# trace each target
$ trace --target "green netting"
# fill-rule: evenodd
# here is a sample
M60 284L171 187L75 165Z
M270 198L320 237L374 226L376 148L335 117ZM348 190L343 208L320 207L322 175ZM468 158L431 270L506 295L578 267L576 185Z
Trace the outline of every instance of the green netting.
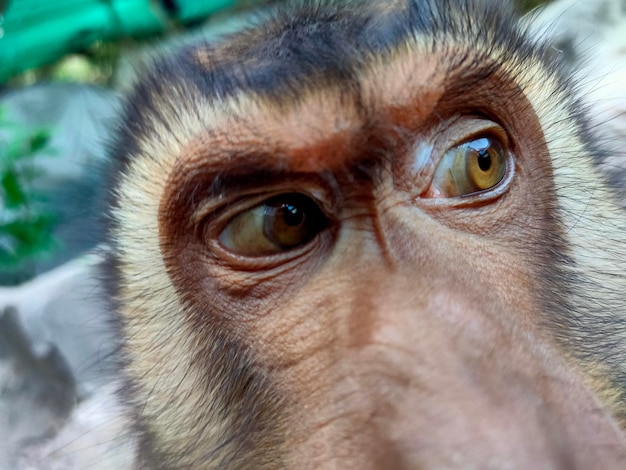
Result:
M19 72L51 62L68 53L85 48L98 39L112 39L122 36L141 36L161 32L171 20L185 22L196 21L205 17L220 8L230 5L233 0L171 0L167 1L143 0L19 0L9 0L8 6L0 17L0 84Z

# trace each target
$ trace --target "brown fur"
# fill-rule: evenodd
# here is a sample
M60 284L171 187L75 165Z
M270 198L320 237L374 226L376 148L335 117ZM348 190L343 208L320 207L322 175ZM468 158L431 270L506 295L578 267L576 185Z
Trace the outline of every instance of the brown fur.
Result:
M179 51L176 60L164 60L131 94L117 148L125 155L111 213L117 287L130 404L141 439L140 466L167 468L466 468L626 468L626 441L620 426L624 418L626 250L623 240L626 218L614 192L596 166L597 148L571 87L551 54L526 39L509 14L498 8L450 0L441 2L415 1L305 4L215 46L199 43ZM280 193L303 193L315 200L330 222L309 243L272 255L253 257L233 253L218 241L220 232L234 216ZM513 162L503 181L493 189L466 197L433 199L429 186L441 155L451 147L495 127L502 135ZM416 166L421 151L430 159Z

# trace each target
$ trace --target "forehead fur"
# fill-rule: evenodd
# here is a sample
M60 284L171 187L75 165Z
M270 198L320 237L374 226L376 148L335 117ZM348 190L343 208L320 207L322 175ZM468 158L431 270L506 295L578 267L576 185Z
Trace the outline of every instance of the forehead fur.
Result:
M441 0L337 1L298 1L295 6L281 6L274 11L259 17L255 25L225 38L218 43L201 41L182 47L177 53L157 60L129 95L124 113L127 125L122 127L118 136L117 156L123 164L128 156L138 153L137 143L143 138L150 139L154 131L185 124L186 114L196 114L198 107L209 107L222 113L230 106L236 114L242 109L240 97L245 95L248 107L255 97L274 107L289 106L324 88L332 88L338 97L343 92L359 96L359 78L366 73L372 76L372 65L385 67L386 58L396 55L403 49L410 52L417 47L423 51L441 52L442 44L449 43L452 47L442 68L455 73L454 80L459 83L485 63L480 59L489 57L499 63L519 64L525 61L545 62L548 56L543 48L529 41L510 8L499 1ZM464 49L480 51L482 55L469 57L453 47L460 43ZM566 88L555 75L550 78L560 88ZM520 68L511 65L510 70L519 73ZM377 78L376 85L385 85ZM410 64L419 69L420 64ZM485 77L491 72L486 68Z
M258 18L256 25L225 38L218 43L201 41L185 46L175 54L159 60L135 88L129 99L126 111L130 122L137 123L133 131L144 126L144 115L156 112L153 103L170 94L172 87L196 90L210 101L221 100L242 93L264 96L280 101L290 101L308 91L329 85L350 87L353 80L372 59L394 52L402 44L422 38L433 46L439 45L442 39L458 41L471 48L473 43L483 49L504 49L519 56L541 55L526 39L510 9L501 1L431 0L398 0L383 2L371 1L303 1L289 7L280 7L271 13ZM451 62L463 62L463 57L449 57Z

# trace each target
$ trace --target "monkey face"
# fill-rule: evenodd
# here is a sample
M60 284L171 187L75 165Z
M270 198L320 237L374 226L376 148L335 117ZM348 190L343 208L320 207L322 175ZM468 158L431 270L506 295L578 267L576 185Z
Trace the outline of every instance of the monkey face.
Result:
M116 252L112 265L120 277L115 289L125 341L126 374L142 442L142 464L175 468L624 468L626 443L618 425L622 412L621 369L608 356L624 353L618 317L623 301L624 277L610 261L612 252L624 253L618 240L608 243L599 229L613 213L626 222L613 192L593 164L597 151L566 80L551 55L524 37L512 19L500 7L449 0L445 2L403 2L303 6L281 13L217 46L199 42L158 63L130 96L117 148L125 157L118 178L111 233Z

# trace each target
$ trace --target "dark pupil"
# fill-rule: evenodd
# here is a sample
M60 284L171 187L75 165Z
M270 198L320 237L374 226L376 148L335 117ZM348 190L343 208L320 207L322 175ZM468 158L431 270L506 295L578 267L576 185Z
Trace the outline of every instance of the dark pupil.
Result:
M282 205L281 210L284 223L289 226L297 226L302 224L304 220L304 212L294 205L286 203Z
M477 162L480 169L485 172L489 170L491 166L491 157L487 149L480 149L482 150L478 150Z

